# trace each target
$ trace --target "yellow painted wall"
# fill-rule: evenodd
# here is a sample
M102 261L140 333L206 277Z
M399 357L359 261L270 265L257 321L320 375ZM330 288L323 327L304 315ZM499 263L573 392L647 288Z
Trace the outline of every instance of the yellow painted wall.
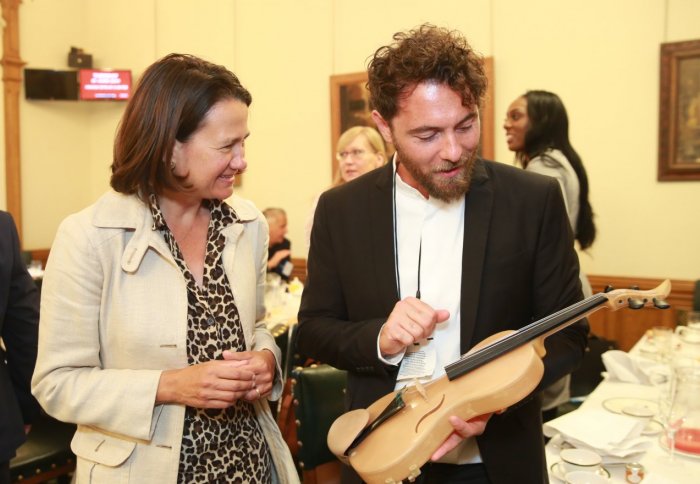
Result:
M547 89L559 93L569 110L572 141L587 166L599 235L594 248L580 258L588 273L647 277L700 278L700 215L700 182L656 182L660 43L700 37L700 3L695 0L592 0L585 2L550 0L440 0L162 0L25 0L20 7L21 54L28 67L64 69L71 44L93 54L96 67L129 68L136 77L156 58L173 51L193 53L230 67L253 93L248 150L249 169L238 192L262 208L275 205L288 210L294 256L305 256L304 226L313 197L328 186L331 178L329 75L362 71L368 58L379 45L390 42L392 33L428 21L463 31L476 49L495 60L496 159L512 164L512 156L505 144L500 122L509 103L527 89ZM26 248L49 247L60 219L94 201L108 186L112 139L124 104L104 102L21 102L24 244ZM0 160L0 207L4 207L4 163Z

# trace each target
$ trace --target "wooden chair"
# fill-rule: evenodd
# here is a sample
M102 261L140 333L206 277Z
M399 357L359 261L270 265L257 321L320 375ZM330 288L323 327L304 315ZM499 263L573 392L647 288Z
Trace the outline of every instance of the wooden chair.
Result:
M296 368L292 372L292 390L294 398L294 408L296 419L298 446L298 463L302 473L303 483L308 484L320 484L339 483L341 464L328 448L326 441L329 428L336 418L345 411L344 399L347 377L346 372L324 364Z
M296 350L295 344L296 324L289 326L287 334L287 348L283 351L284 355L282 369L285 383L282 395L278 403L278 409L276 415L277 422L284 439L288 446L298 470L301 475L298 459L299 447L297 435L297 421L295 413L294 396L292 390L293 379L292 373L295 368L299 369L312 364L312 360L302 358Z
M75 468L75 457L70 448L70 443L76 428L75 425L63 423L44 414L33 424L27 440L17 451L17 455L10 461L10 478L13 483L29 484L42 483L54 479L60 484L69 483L71 479L71 474Z

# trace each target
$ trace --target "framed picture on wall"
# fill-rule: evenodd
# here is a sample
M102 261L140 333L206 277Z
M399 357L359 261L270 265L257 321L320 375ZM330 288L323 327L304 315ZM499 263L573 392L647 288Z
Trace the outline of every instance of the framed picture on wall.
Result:
M661 44L660 70L659 150L658 159L658 181L669 181L700 180L700 40L679 42Z
M337 141L340 135L346 130L355 126L367 126L376 127L371 117L371 109L369 101L369 93L366 88L367 78L367 72L358 72L349 74L333 75L330 79L331 105L331 149L332 177L335 177L338 167L335 156ZM485 59L485 68L489 81L488 88L480 115L481 121L481 154L484 158L493 159L494 155L494 135L493 58L489 57ZM388 147L388 152L393 154L393 147Z

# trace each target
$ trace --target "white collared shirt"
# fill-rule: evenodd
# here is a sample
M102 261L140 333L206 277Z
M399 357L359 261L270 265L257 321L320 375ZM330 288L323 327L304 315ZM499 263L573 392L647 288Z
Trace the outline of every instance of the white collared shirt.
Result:
M398 278L400 290L399 299L416 295L420 273L420 299L434 309L445 309L449 311L449 319L437 325L431 340L422 340L419 345L430 347L436 353L436 360L432 375L422 380L427 381L438 378L445 374L444 367L458 360L461 355L460 346L460 315L464 226L465 196L451 202L446 202L430 197L426 199L419 191L405 183L396 172L396 163L394 159L396 218L396 249L398 253ZM475 438L466 440L439 462L461 464L482 462ZM395 389L400 389L411 381L397 381ZM419 270L419 251L421 255Z
M396 226L400 291L400 299L416 295L418 287L418 276L420 271L420 299L434 309L444 309L450 312L449 320L438 324L432 336L434 340L425 340L420 343L436 348L437 358L433 373L426 380L438 378L444 374L444 367L460 358L460 307L462 260L464 228L464 197L449 203L431 197L427 199L417 190L406 184L397 173L396 178ZM421 254L420 269L418 267L419 250ZM404 383L398 382L397 389Z

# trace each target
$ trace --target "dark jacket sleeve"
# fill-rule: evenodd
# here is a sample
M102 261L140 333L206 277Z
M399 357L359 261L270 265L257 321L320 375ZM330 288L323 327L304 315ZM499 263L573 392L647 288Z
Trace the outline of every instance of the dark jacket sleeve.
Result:
M343 244L334 243L334 237L343 237L328 227L343 217L331 217L327 206L328 200L325 193L319 200L314 218L308 262L308 274L299 314L299 325L296 339L299 351L306 356L312 357L338 368L362 374L380 374L386 376L387 367L379 360L377 352L377 340L380 330L388 315L377 312L376 317L370 317L359 320L350 317L341 276L342 266L349 258L335 253Z
M29 274L21 258L18 235L11 217L6 213L0 213L0 226L3 263L1 287L7 289L2 291L2 301L1 306L4 310L2 314L2 337L6 350L5 359L7 363L7 369L15 395L20 407L24 423L30 423L39 411L39 406L30 391L30 383L37 356L39 310L39 290Z

